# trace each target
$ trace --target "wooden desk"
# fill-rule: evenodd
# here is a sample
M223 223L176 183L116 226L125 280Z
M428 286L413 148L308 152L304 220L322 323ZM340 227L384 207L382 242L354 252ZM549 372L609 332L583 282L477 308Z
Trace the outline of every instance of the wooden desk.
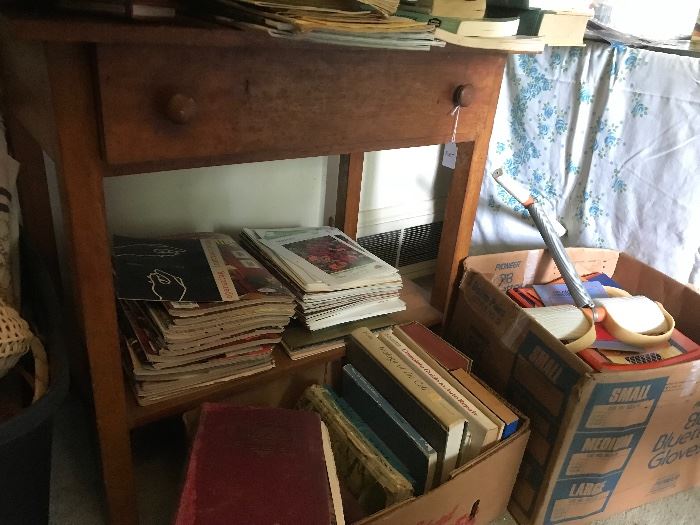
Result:
M364 151L447 143L453 131L453 95L458 86L464 86L457 138L458 156L447 203L431 303L442 313L448 303L461 259L467 256L504 64L505 55L450 47L422 53L295 44L225 28L143 25L87 19L62 19L7 13L2 18L2 44L6 114L12 150L23 165L19 183L27 231L56 268L54 230L64 230L70 266L68 275L78 330L88 352L85 368L77 359L73 375L91 385L109 513L112 524L137 522L129 433L130 427L181 411L206 397L223 395L226 387L151 409L134 407L122 379L102 177L178 168L335 154L341 155L337 224L355 236ZM46 180L41 159L42 149L57 165L63 221L52 226ZM303 364L286 363L280 370L291 373Z

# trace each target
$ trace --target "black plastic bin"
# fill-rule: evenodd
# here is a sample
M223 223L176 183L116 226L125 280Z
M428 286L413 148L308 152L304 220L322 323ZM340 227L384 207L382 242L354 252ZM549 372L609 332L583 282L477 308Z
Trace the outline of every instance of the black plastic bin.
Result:
M34 252L22 246L23 302L31 308L31 313L44 342L49 364L49 384L45 395L18 415L0 424L0 525L26 524L37 525L48 523L50 491L51 451L53 418L68 393L69 373L63 336L63 322L58 300L53 284L45 269Z

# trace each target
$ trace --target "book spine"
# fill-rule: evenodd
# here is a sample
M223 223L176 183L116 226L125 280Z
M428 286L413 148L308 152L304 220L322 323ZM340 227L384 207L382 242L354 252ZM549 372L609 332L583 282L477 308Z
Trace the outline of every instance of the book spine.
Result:
M436 450L440 457L440 481L448 479L450 472L456 467L464 428L464 422L452 407L436 393L409 367L373 335L368 329L358 329L352 333L347 346L347 359L393 406Z
M479 398L505 425L502 434L501 439L505 439L514 433L519 428L519 417L499 399L495 392L480 382L479 380L462 370L458 370L452 373L456 379L475 396Z
M319 385L311 385L304 393L298 403L298 408L317 412L326 425L331 436L331 441L337 469L343 479L348 490L360 503L365 513L372 514L386 507L412 497L412 486L367 440L347 418L329 394L329 389Z
M476 456L487 446L497 441L499 431L498 426L452 385L447 378L434 369L405 345L395 335L382 335L381 340L397 353L408 365L412 367L446 399L462 412L468 421L468 430L470 437L467 441L460 463L463 464Z
M413 349L417 346L427 353L445 369L449 371L457 369L471 370L472 360L463 354L443 339L422 325L416 322L405 325L398 326L393 329L393 333L405 344L410 348Z
M539 36L540 27L544 16L544 11L534 8L521 8L490 6L487 10L486 16L494 18L503 18L518 17L519 21L517 35L526 36Z
M328 389L327 391L330 397L336 404L339 410L349 422L366 441L377 450L382 457L414 487L416 484L407 467L384 441L383 442L372 429L346 401L338 397L332 390Z
M432 487L437 453L429 444L374 388L351 364L343 366L342 395L345 400L386 444L394 451L402 462L406 465L416 482L416 494L421 494L428 490Z

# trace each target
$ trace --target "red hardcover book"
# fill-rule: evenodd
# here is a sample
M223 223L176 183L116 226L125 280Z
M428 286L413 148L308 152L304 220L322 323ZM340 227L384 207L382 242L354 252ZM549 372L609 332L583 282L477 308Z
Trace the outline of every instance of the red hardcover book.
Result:
M206 403L202 408L199 424L190 455L185 481L175 519L175 525L229 525L234 524L327 525L331 523L332 503L324 454L321 421L315 412L269 408L236 407L224 404Z
M468 372L471 370L472 360L460 352L442 338L420 323L414 322L396 326L393 330L396 336L404 342L404 344L409 344L407 339L411 340L426 352L448 371L462 369Z

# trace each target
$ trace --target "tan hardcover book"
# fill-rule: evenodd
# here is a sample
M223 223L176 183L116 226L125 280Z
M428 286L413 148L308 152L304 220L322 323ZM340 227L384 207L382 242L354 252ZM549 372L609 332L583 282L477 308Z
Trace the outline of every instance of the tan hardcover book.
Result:
M405 363L397 354L382 342L368 329L362 327L352 332L348 347L348 360L439 453L440 463L440 482L446 481L451 471L457 467L465 433L466 418L447 401L412 368Z
M493 391L483 384L477 378L463 370L456 370L451 373L461 384L477 397L500 419L504 422L505 426L502 438L506 438L518 429L519 422L519 418Z
M399 356L405 363L416 371L422 379L463 416L468 423L459 460L460 465L465 464L500 439L504 425L484 404L467 390L425 352L420 356L410 349L393 334L382 334L378 338Z

